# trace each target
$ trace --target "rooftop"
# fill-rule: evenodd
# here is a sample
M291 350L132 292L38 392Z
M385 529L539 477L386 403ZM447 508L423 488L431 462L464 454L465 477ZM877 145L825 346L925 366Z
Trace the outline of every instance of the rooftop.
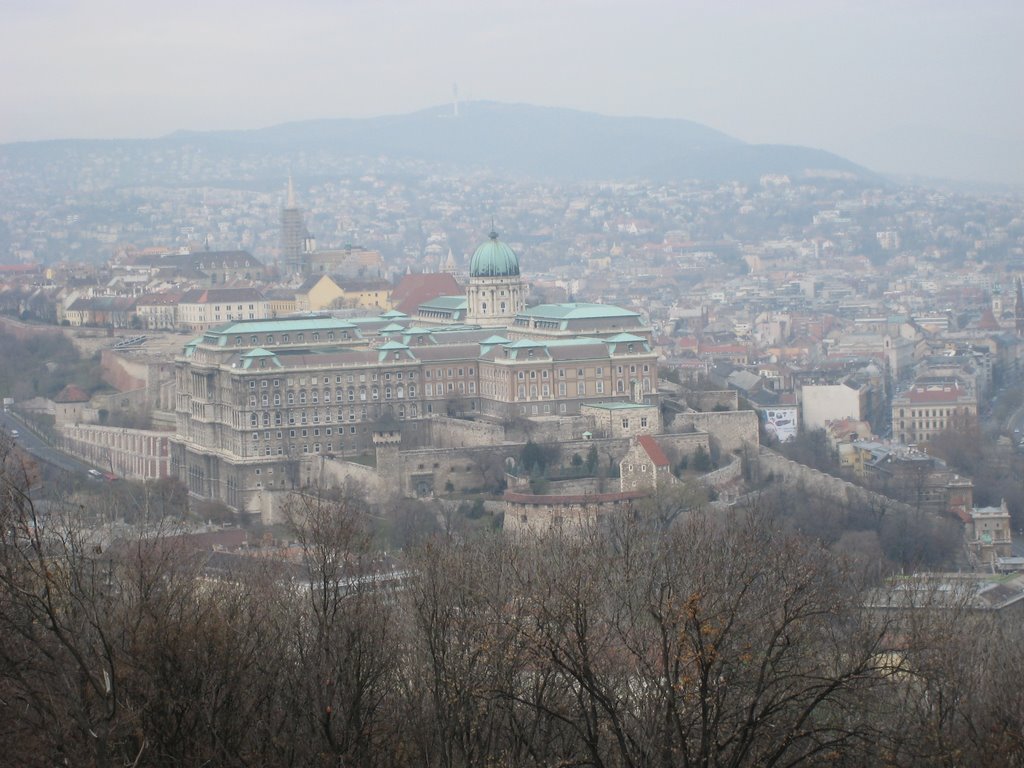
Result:
M539 319L560 320L629 317L639 317L639 314L615 305L590 303L560 303L558 304L542 304L525 310L518 316Z

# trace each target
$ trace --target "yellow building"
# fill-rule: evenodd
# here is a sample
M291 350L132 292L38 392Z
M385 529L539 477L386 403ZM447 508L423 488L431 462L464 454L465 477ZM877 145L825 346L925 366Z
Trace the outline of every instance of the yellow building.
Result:
M306 279L302 285L295 292L295 311L301 312L318 311L329 308L344 294L343 290L333 278L328 275L315 275Z
M314 275L306 280L295 293L295 312L314 312L334 308L348 307L353 308L386 310L390 308L390 285L385 281L349 281L327 275Z
M391 286L385 280L376 280L374 281L344 281L342 285L342 295L335 301L334 306L340 306L367 309L389 310L392 306L390 298Z

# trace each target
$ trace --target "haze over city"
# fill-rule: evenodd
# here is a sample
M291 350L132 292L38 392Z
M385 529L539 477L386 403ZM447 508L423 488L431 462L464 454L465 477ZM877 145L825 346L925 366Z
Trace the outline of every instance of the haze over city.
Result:
M1014 2L811 3L537 2L443 2L147 3L46 1L5 7L0 28L0 63L11 75L4 82L0 142L63 138L157 137L180 129L246 129L305 119L402 113L450 101L455 82L462 98L570 107L607 114L687 118L750 142L796 144L830 150L877 171L1013 183L1023 181L1024 57L1018 42L1024 23L1024 6Z
M1019 45L1024 3L638 0L183 2L42 0L0 8L0 571L0 766L359 766L363 768L544 768L555 766L1022 767L1024 763L1024 447L1024 62Z

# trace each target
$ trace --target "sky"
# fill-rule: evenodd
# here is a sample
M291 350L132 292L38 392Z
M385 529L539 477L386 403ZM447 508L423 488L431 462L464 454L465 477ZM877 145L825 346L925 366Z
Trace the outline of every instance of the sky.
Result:
M610 114L687 118L751 142L797 144L828 149L880 170L1024 181L1024 3L1019 0L704 0L177 0L0 0L0 143L53 138L157 137L179 129L253 128L306 119L402 113L450 101L455 82L462 98L570 107Z

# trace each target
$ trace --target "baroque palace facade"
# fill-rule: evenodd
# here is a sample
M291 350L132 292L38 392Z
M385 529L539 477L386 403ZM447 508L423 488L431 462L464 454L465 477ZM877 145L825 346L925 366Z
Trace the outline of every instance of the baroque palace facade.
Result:
M365 319L316 316L233 322L209 330L188 344L176 362L176 433L171 452L171 474L179 477L194 495L222 501L235 509L245 509L253 494L296 487L302 464L334 455L357 455L372 450L374 431L400 432L404 446L425 447L429 440L429 420L436 415L459 415L499 422L515 418L578 415L583 404L623 401L657 403L657 358L638 313L605 304L562 304L525 308L526 291L515 254L493 234L473 255L467 296L442 297L422 305L414 317L393 311Z

